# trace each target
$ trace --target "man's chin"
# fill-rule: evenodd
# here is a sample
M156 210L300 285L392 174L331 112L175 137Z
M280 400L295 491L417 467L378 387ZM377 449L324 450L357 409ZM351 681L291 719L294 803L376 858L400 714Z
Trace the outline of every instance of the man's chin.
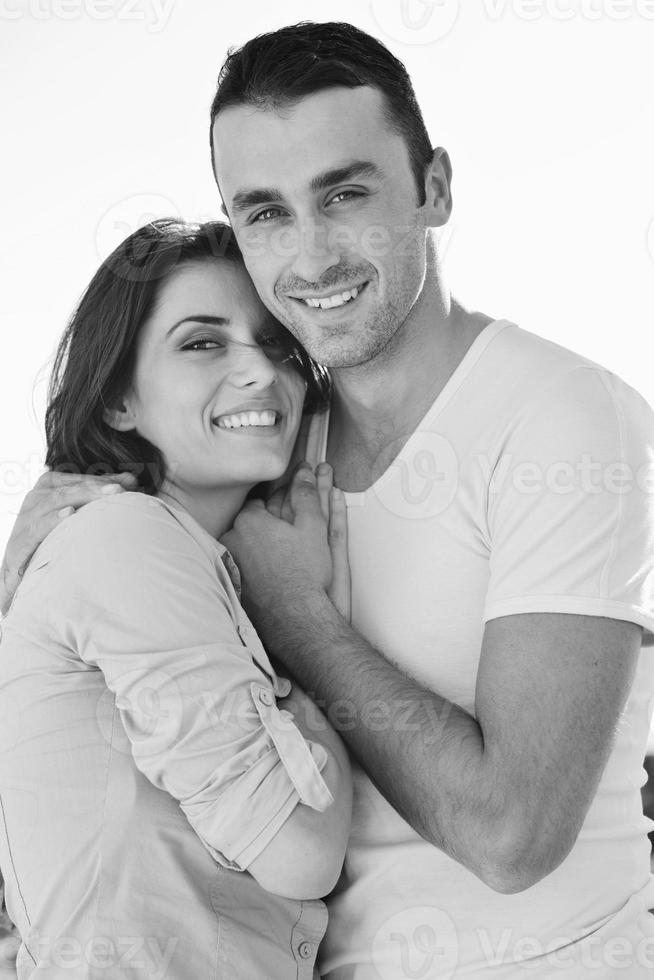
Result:
M335 370L359 367L372 361L380 352L384 345L370 343L366 344L357 343L350 333L337 337L321 338L320 342L304 345L312 358L324 367L330 370Z

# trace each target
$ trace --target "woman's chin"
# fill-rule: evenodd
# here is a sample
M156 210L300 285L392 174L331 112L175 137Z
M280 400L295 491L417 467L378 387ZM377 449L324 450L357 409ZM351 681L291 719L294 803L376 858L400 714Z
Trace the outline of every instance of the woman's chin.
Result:
M260 465L254 465L233 474L233 480L235 484L253 487L258 484L274 481L284 475L287 470L290 460L290 453L282 459L270 459Z

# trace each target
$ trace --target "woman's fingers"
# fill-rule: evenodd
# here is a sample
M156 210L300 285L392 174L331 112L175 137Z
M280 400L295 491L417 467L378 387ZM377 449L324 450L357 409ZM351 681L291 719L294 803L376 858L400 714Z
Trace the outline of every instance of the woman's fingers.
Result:
M341 615L349 622L351 617L351 577L348 553L347 518L347 511L344 494L340 489L332 487L329 498L329 519L328 532L333 571L332 582L329 592L330 599Z

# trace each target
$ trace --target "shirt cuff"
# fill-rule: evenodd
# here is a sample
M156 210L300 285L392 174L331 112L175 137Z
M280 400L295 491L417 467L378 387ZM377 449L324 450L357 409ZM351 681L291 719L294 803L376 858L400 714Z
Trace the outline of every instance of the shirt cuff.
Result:
M328 760L327 750L317 742L307 741L294 723L292 713L278 709L272 687L252 681L250 691L256 711L268 737L268 749L215 799L182 804L185 815L215 860L225 867L242 871L265 849L299 802L322 812L335 801L321 774Z
M327 753L323 746L317 743L307 742L295 724L291 713L277 708L273 692L267 686L254 682L249 685L257 712L277 751L286 771L298 794L300 801L315 810L323 812L335 801L320 773L327 762Z
M541 612L571 614L618 619L635 623L650 632L654 632L654 613L634 603L630 603L619 600L587 596L579 596L547 594L543 595L517 596L488 601L484 610L483 619L484 623L490 620L510 615Z

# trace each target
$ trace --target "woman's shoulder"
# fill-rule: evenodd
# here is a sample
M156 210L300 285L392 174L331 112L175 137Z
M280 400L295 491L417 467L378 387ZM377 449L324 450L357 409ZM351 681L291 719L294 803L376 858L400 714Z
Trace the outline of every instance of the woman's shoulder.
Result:
M48 537L56 542L58 536L62 542L89 536L109 538L114 532L128 530L137 534L139 538L146 537L158 528L160 532L170 527L174 528L175 522L170 512L158 498L137 491L125 491L98 498L84 505L63 521Z
M141 492L127 491L100 498L87 504L61 522L48 536L35 554L31 565L45 564L69 556L78 564L83 564L86 557L90 563L100 562L107 557L119 557L127 561L132 557L145 561L149 553L152 557L165 556L169 561L172 552L198 555L200 551L211 561L222 547L197 525L190 516L171 507L159 498Z

